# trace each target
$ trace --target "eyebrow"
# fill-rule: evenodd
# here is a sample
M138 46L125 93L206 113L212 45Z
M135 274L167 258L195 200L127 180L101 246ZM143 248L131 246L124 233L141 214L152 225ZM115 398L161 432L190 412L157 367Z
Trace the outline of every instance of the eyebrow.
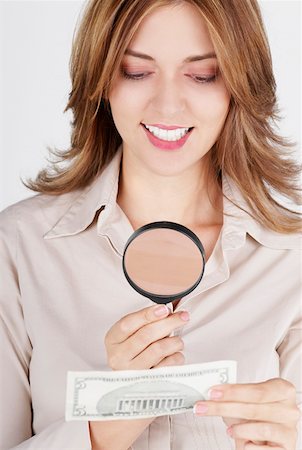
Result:
M183 62L186 63L198 61L207 59L216 58L216 54L214 52L210 52L202 55L196 55L187 57ZM130 49L126 49L125 54L126 55L134 56L135 57L152 61L156 60L150 56Z

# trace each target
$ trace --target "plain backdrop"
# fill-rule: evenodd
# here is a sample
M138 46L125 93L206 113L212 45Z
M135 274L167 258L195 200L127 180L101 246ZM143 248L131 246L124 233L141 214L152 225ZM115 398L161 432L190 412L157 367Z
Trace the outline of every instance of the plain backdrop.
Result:
M19 178L34 177L40 169L47 165L46 157L48 156L47 146L63 149L67 149L70 142L70 130L71 112L63 113L71 86L68 67L73 35L78 16L84 5L83 1L44 0L28 1L0 0L0 210L11 204L35 194L23 186ZM300 159L301 131L301 4L299 0L294 1L262 0L260 3L270 43L278 89L278 98L283 118L279 125L281 133L297 142L296 155Z

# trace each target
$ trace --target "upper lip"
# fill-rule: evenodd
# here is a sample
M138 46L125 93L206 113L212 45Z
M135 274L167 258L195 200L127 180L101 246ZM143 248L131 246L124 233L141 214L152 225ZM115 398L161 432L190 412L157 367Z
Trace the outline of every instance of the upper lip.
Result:
M167 130L172 130L180 128L192 128L192 127L180 125L172 125L154 124L145 123L147 124L142 123L144 124L142 125L146 125L155 127Z

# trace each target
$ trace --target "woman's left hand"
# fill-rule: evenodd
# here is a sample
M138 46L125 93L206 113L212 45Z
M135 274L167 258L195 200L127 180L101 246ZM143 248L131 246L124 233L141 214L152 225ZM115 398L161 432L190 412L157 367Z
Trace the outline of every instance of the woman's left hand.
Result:
M196 403L194 411L197 416L221 416L229 427L226 432L235 440L237 450L295 450L297 438L297 423L300 416L300 412L296 404L296 391L293 385L287 381L279 378L260 383L250 384L229 384L213 386L210 392L210 400Z

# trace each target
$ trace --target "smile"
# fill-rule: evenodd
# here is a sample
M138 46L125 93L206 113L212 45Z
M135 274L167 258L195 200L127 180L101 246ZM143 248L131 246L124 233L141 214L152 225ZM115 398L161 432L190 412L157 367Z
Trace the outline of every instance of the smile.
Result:
M151 134L161 140L170 142L173 141L178 141L184 137L192 128L187 128L165 129L159 128L159 127L142 124Z
M148 125L141 123L142 128L145 132L150 143L154 146L162 150L177 150L184 146L186 142L192 134L194 127L181 127L170 130Z

